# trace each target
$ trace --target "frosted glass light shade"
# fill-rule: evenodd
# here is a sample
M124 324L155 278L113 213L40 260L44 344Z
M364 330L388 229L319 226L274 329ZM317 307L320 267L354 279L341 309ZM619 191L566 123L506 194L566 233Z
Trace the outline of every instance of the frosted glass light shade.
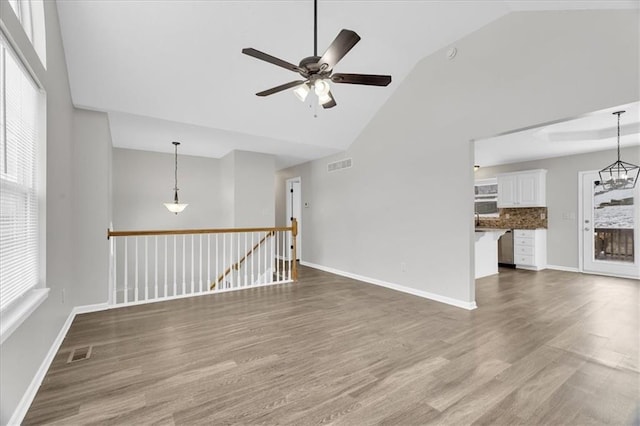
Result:
M187 203L164 203L165 207L171 212L177 214L183 211L188 205Z
M320 105L323 105L331 101L332 99L332 98L328 93L323 95L318 95L318 101Z
M320 97L325 96L329 93L330 89L330 87L329 83L325 80L317 80L314 84L314 88L316 95Z
M310 91L310 87L305 83L293 89L293 92L300 101L305 102L306 98Z

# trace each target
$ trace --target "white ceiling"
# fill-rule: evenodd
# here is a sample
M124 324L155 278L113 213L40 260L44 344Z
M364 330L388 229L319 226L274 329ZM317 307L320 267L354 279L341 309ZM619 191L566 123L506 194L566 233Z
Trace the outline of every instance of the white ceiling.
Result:
M475 144L475 163L482 167L592 152L615 149L617 145L617 116L611 114L616 111L627 111L620 117L621 129L621 136L620 141L621 147L634 146L640 147L640 102L608 108L604 110L591 113L581 117L491 138L477 140ZM640 148L637 155L640 157ZM637 159L631 162L637 163Z
M638 8L638 1L595 0L589 1L509 1L505 0L469 1L376 1L318 0L318 54L322 53L342 28L355 30L363 38L335 68L336 72L391 74L394 81L386 88L341 84L332 88L338 106L329 110L317 109L312 101L302 104L288 91L263 98L255 97L256 92L297 79L297 74L241 54L242 48L252 47L293 63L313 54L313 2L309 0L272 1L223 1L175 0L171 1L57 0L73 102L78 107L108 112L114 146L172 153L171 140L182 141L181 153L219 158L234 148L275 154L280 168L343 151L350 145L419 60L511 11L540 10Z

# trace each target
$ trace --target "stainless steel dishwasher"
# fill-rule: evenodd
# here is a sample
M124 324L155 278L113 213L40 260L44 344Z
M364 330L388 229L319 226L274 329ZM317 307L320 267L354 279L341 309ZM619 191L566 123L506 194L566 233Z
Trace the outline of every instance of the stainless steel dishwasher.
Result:
M499 265L510 266L515 266L514 259L514 255L513 230L507 230L505 234L500 237L498 243L498 261Z

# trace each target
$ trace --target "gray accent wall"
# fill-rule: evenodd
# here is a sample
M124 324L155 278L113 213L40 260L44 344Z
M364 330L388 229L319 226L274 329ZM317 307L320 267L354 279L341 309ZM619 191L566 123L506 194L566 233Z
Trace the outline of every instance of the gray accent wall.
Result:
M553 267L579 268L579 230L578 226L579 216L579 186L578 171L597 171L607 166L615 161L617 157L616 149L596 152L524 162L514 163L490 167L481 167L475 174L476 179L492 178L501 173L527 170L546 169L546 194L548 211L547 254L547 263ZM625 161L640 165L640 146L621 149L621 158Z
M3 1L0 5L0 19L10 38L20 50L46 91L47 107L46 133L47 137L46 178L46 259L45 285L50 289L48 297L0 347L0 424L7 424L38 371L74 306L107 302L108 258L108 246L106 231L111 218L109 186L111 141L106 114L75 109L72 104L65 60L55 2L44 1L47 42L47 66L45 71L8 3Z
M637 11L513 12L454 43L459 55L448 61L445 48L421 60L346 152L281 171L278 186L288 177L302 176L302 199L311 207L302 209L304 261L470 303L475 300L473 232L473 140L639 100L639 24ZM352 169L327 173L326 164L345 157L353 158ZM339 105L335 111L355 106ZM406 272L401 272L401 263L406 263Z

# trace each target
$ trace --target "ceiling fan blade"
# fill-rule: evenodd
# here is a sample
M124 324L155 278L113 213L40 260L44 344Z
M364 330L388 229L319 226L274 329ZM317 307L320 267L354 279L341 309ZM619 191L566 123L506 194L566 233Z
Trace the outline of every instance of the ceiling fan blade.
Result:
M332 99L328 102L322 105L324 109L327 109L335 107L337 104L333 95L330 90L328 94L331 98Z
M340 32L318 62L323 70L329 71L359 42L360 38L358 34L353 31L345 29L342 29ZM324 69L322 64L326 64Z
M241 52L247 55L270 63L284 68L298 73L299 67L286 61L280 59L265 53L252 48L244 48Z
M354 74L335 73L331 77L331 81L336 83L358 84L362 85L387 86L392 81L391 76L387 75Z
M264 91L255 94L258 96L262 97L271 95L294 87L299 86L306 82L303 80L296 80L298 81L294 81L278 86L274 87Z

